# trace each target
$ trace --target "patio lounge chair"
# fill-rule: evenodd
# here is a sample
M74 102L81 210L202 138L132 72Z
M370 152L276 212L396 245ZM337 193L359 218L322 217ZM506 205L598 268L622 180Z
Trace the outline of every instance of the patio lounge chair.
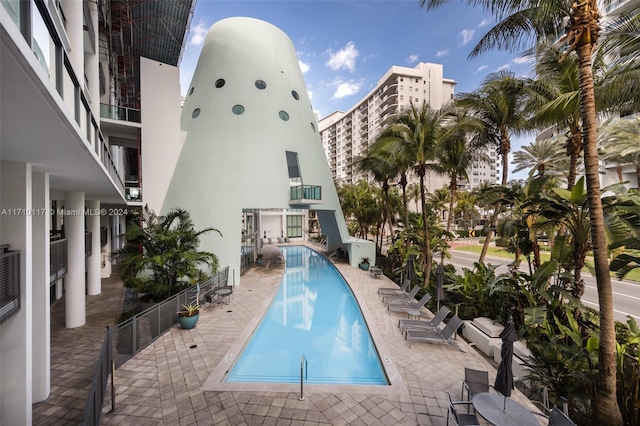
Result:
M383 296L383 303L387 304L390 303L399 303L412 301L419 290L420 286L416 285L409 293L405 293L399 296L395 296L387 295Z
M408 319L400 319L398 325L401 330L402 335L407 329L439 329L439 325L450 312L449 308L443 305L438 311L434 317L429 321L416 320Z
M407 289L411 281L405 279L403 284L401 287L397 288L379 288L378 290L378 294L384 295L399 296L406 292Z
M422 308L432 297L430 294L426 293L419 301L415 301L415 299L410 300L405 302L397 302L389 303L387 307L389 311L394 312L406 312L412 310L418 310Z
M452 337L456 334L458 328L462 325L463 321L455 314L446 325L444 329L440 331L432 330L406 330L406 338L409 342L409 348L413 342L440 343L451 344Z

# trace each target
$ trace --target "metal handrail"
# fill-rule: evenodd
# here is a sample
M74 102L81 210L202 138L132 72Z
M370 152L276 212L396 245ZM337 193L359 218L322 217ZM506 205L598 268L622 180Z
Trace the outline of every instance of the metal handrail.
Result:
M307 360L304 354L303 353L301 358L300 373L300 395L299 400L301 401L305 400L305 398L303 390L303 370L304 372L304 378L307 379L308 370L307 365Z

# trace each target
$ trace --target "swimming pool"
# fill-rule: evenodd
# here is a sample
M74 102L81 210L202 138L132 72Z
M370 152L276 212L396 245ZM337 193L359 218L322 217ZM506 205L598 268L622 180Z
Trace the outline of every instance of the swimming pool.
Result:
M279 287L269 308L240 357L226 378L225 382L254 382L299 383L301 357L304 353L307 362L306 383L323 384L346 384L385 385L389 384L367 326L353 294L341 275L326 258L306 247L294 246L280 248L286 260L286 269Z

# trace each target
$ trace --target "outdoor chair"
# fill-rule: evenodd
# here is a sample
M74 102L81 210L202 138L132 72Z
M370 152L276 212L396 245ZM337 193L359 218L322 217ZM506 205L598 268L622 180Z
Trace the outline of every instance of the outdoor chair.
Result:
M408 319L400 319L398 325L401 330L402 335L407 329L439 329L439 326L444 319L450 312L449 308L443 305L438 311L434 317L429 321L416 320Z
M412 342L440 343L451 344L452 337L456 334L458 328L462 325L463 321L455 314L441 331L431 330L406 330L406 338L409 342L409 347L411 347Z
M561 409L556 406L554 406L551 410L548 416L541 413L532 411L532 413L548 419L549 420L548 425L551 426L577 426Z
M382 300L384 304L395 303L399 303L412 301L415 297L421 286L416 285L411 291L412 292L406 293L406 291L403 295L397 296L385 295Z
M401 287L397 288L379 288L378 290L378 294L382 295L399 296L405 293L411 282L410 280L405 279L404 282Z
M387 309L392 312L405 312L415 310L419 310L433 297L429 294L425 293L422 298L418 302L414 299L404 302L388 303Z
M476 393L489 392L490 387L489 380L489 376L487 371L477 370L465 367L465 377L462 383L461 399L464 399L465 389L467 393L467 400L471 400Z
M462 413L458 413L456 406L465 406L468 410L472 403L471 401L452 401L450 394L446 392L448 400L448 405L447 426L448 426L450 418L452 420L455 426L479 426L478 420L475 414Z

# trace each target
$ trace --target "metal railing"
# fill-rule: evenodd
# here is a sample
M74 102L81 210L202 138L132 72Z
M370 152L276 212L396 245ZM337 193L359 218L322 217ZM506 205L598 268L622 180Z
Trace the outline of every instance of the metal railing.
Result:
M100 104L100 114L101 118L105 118L124 121L139 123L141 122L141 113L139 109L135 109L126 107L109 104Z
M114 370L130 359L158 338L177 323L177 313L182 309L182 305L202 302L197 299L199 295L208 294L213 294L213 290L217 287L227 286L229 269L227 266L203 283L192 286L169 298L151 307L129 319L111 328L108 328L94 373L83 415L81 424L89 426L99 424L108 378L111 373L112 391L112 410L115 410L115 397Z
M304 373L304 377L306 380L308 371L307 364L307 360L304 354L302 354L300 368L300 395L299 400L302 401L305 399L303 389L303 371Z
M67 271L67 263L68 259L67 252L67 240L65 239L55 240L50 242L50 284L54 283L66 275Z
M321 186L305 185L299 185L291 187L290 192L290 200L299 200L303 199L316 200L321 200Z
M20 251L13 251L9 250L10 244L0 245L0 324L20 310Z

